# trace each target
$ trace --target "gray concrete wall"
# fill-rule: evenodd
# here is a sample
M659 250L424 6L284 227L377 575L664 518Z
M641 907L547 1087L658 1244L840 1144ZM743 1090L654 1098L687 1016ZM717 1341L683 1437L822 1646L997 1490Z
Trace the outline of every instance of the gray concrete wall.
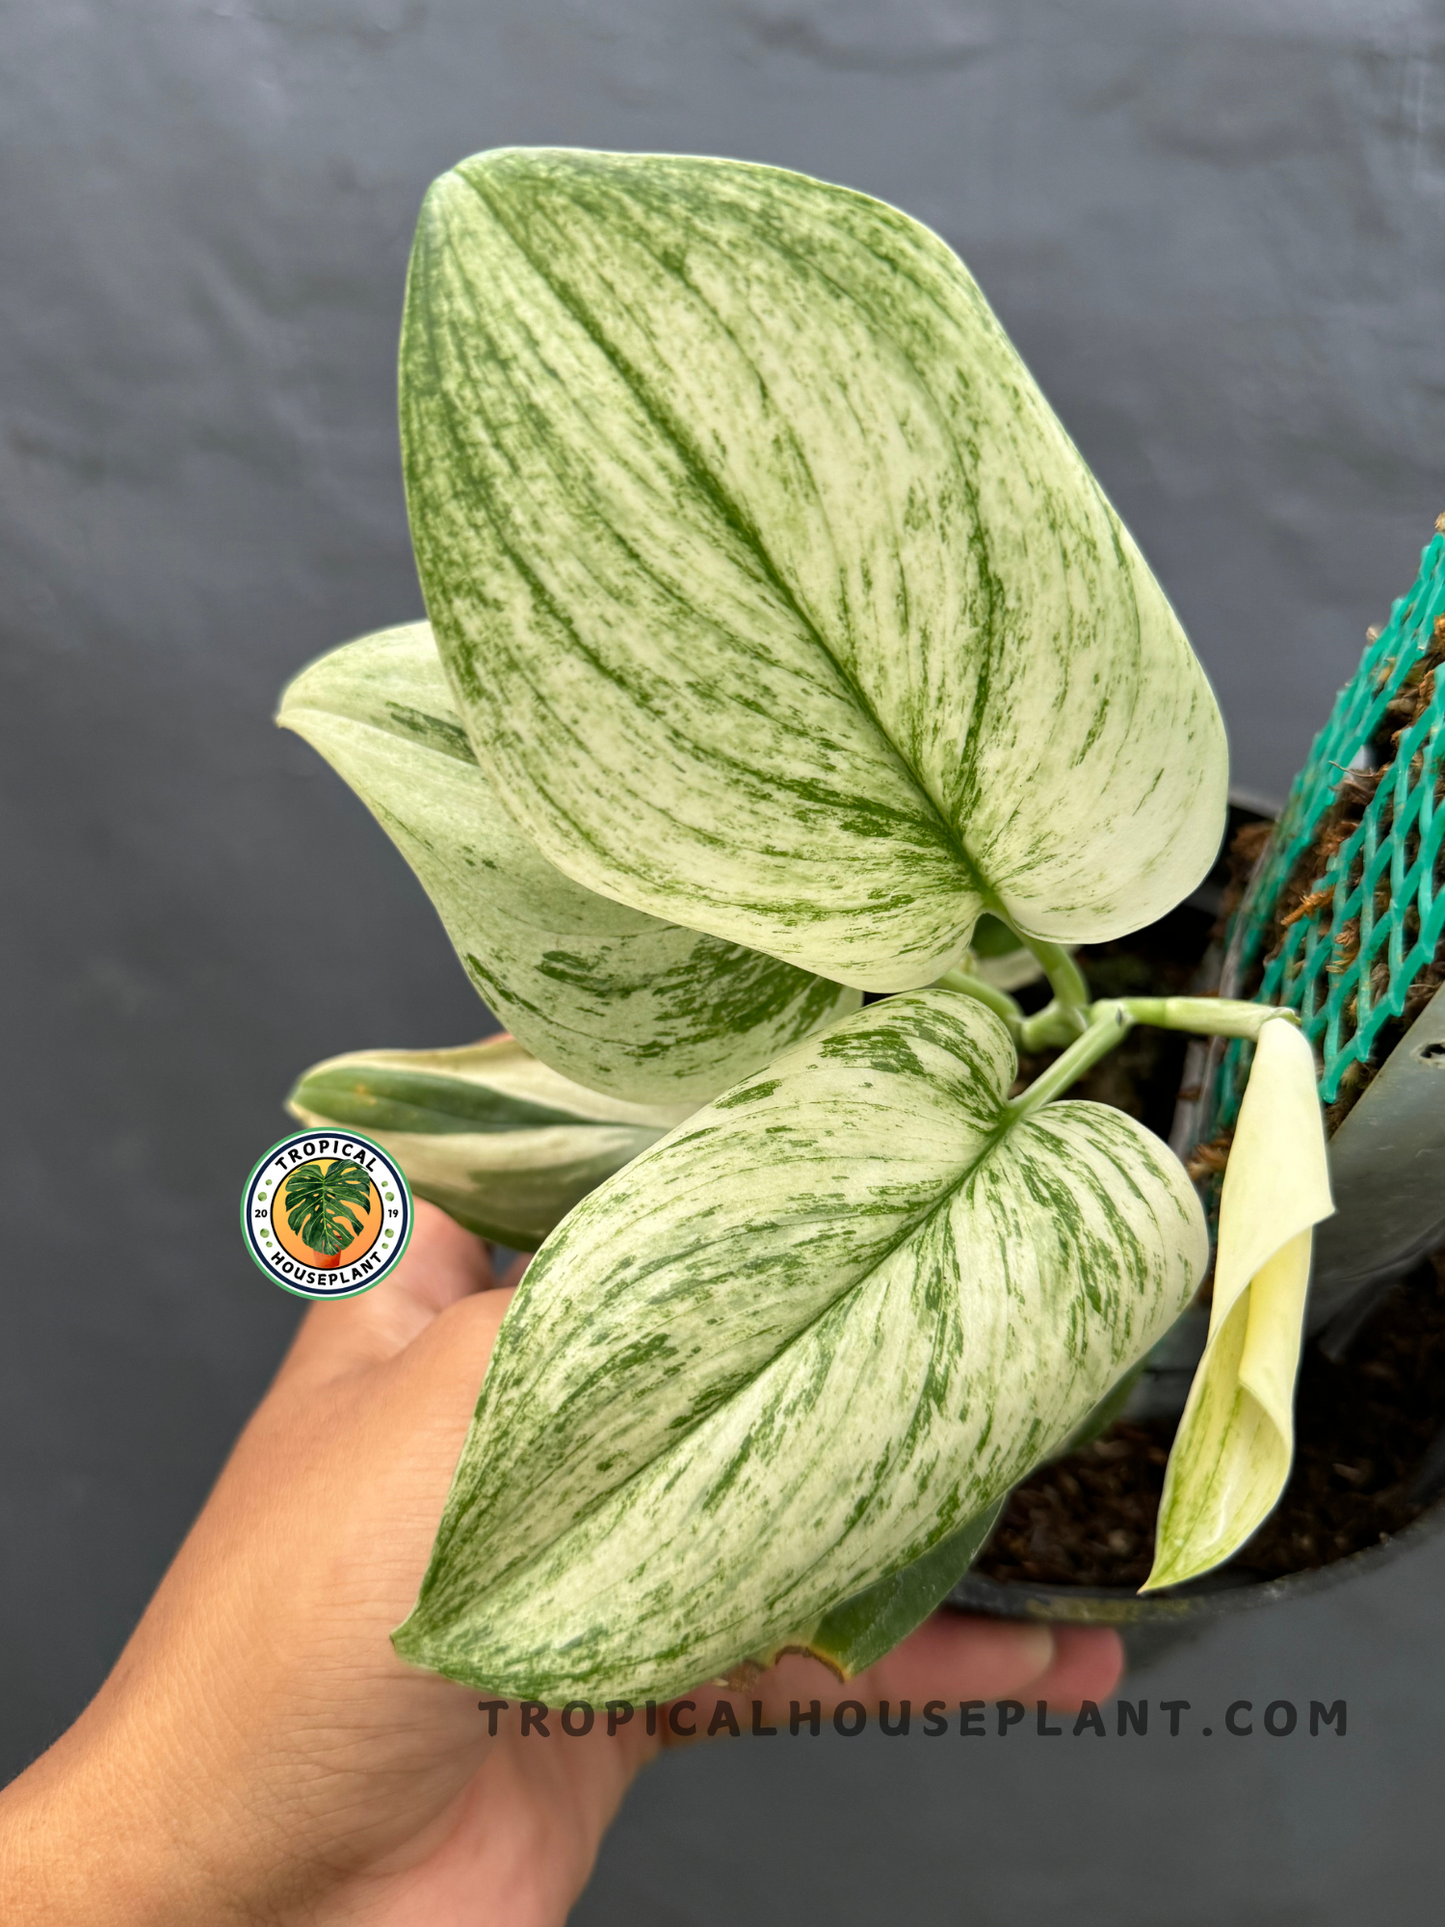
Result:
M791 165L883 195L932 223L964 254L1156 567L1219 687L1244 783L1281 792L1372 620L1404 589L1445 494L1445 14L1422 0L543 0L9 0L0 10L0 616L3 736L5 1333L0 1355L0 1767L15 1770L80 1707L110 1662L279 1352L295 1314L241 1255L233 1219L244 1170L283 1126L278 1099L300 1065L348 1045L460 1042L482 1022L424 899L357 804L267 718L286 674L337 639L419 612L398 485L392 363L408 232L427 179L465 152L510 141L722 152ZM1139 1688L1188 1698L1350 1696L1348 1739L994 1744L873 1743L699 1756L654 1771L635 1795L580 1916L584 1921L879 1920L910 1900L940 1919L1140 1923L1357 1923L1434 1895L1431 1779L1445 1699L1436 1637L1442 1552L1325 1601L1216 1632ZM333 881L327 898L298 909L320 851Z

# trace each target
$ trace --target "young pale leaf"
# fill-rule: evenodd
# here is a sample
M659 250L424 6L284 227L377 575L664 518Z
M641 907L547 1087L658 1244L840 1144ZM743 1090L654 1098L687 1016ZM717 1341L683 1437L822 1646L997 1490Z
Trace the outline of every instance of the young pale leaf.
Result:
M1181 1583L1229 1559L1269 1514L1285 1486L1293 1455L1293 1399L1311 1257L1312 1227L1332 1213L1325 1139L1310 1045L1293 1023L1283 1018L1266 1022L1260 1033L1230 1152L1220 1201L1218 1247L1208 1339L1170 1455L1157 1530L1155 1561L1144 1590Z
M518 1250L534 1250L580 1199L653 1143L687 1114L688 1107L640 1107L587 1091L545 1067L510 1037L496 1037L468 1047L430 1051L364 1051L326 1060L307 1070L288 1097L288 1110L305 1125L344 1125L363 1131L397 1157L414 1192L436 1204L473 1231Z
M769 957L624 907L580 886L548 862L515 826L476 761L453 704L427 624L413 624L367 637L335 650L300 673L284 692L278 720L307 739L355 790L391 836L426 888L475 987L519 1039L555 1070L583 1085L639 1103L700 1102L766 1063L789 1043L856 1007L859 995Z
M1005 1026L978 1002L944 991L923 991L871 1006L790 1052L700 1111L578 1206L534 1260L499 1335L415 1610L393 1639L405 1658L477 1686L554 1703L573 1697L661 1697L817 1634L828 1614L958 1533L1040 1462L1174 1319L1196 1286L1208 1251L1201 1209L1181 1165L1142 1126L1107 1106L1060 1102L1020 1120L1005 1099L1017 1066Z
M723 160L507 149L467 159L429 190L412 257L401 352L401 417L409 516L427 604L474 746L520 824L559 868L607 896L867 989L920 986L961 961L979 910L1000 907L1027 933L1068 942L1112 938L1155 919L1198 882L1215 855L1225 818L1226 750L1212 693L1161 590L961 263L938 237L886 204L795 174Z

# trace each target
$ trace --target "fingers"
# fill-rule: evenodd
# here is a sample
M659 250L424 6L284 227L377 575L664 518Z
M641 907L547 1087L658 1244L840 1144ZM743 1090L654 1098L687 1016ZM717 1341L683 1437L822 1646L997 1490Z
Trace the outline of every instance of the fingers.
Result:
M418 1199L413 1236L407 1252L388 1281L398 1293L429 1315L435 1315L455 1300L492 1287L496 1283L490 1247L434 1205Z
M1037 1694L1039 1682L1049 1674L1055 1659L1055 1628L1043 1625L987 1619L945 1611L936 1613L888 1655L842 1687L835 1684L832 1696L856 1699L871 1707L884 1699L991 1700Z
M1075 1707L1084 1698L1102 1700L1112 1692L1122 1671L1122 1647L1112 1629L1049 1626L972 1617L943 1610L933 1616L880 1662L843 1684L824 1663L802 1654L787 1654L746 1690L732 1691L705 1685L687 1696L696 1707L663 1724L668 1740L687 1736L685 1726L694 1724L697 1735L731 1730L717 1703L728 1702L741 1732L750 1731L755 1701L761 1705L760 1724L787 1723L794 1700L806 1712L815 1699L825 1720L843 1700L859 1702L872 1713L882 1700L894 1705L906 1699L916 1708L937 1700L957 1711L958 1702L1045 1698L1061 1711Z
M945 1610L939 1612L875 1666L851 1681L848 1695L869 1705L875 1700L929 1697L1044 1700L1059 1710L1076 1710L1085 1698L1099 1703L1113 1694L1124 1669L1121 1638L1113 1628L1057 1625L1049 1626L985 1620ZM1041 1662L1031 1674L1027 1665L1036 1658Z
M304 1378L321 1382L380 1362L402 1350L448 1306L465 1297L489 1290L495 1283L489 1247L434 1206L417 1199L412 1240L395 1270L371 1291L351 1299L314 1305L305 1317L278 1376L278 1383Z
M1125 1671L1125 1654L1121 1636L1112 1627L1058 1626L1054 1629L1055 1649L1053 1663L1031 1691L1034 1698L1046 1700L1052 1709L1073 1712L1086 1700L1101 1704L1115 1693Z
M731 1729L717 1703L728 1701L740 1732L748 1732L754 1720L754 1703L760 1704L759 1725L787 1723L793 1701L807 1718L811 1701L817 1700L825 1721L843 1701L859 1702L872 1714L883 1701L896 1708L905 1699L918 1709L933 1701L956 1710L960 1701L1045 1700L1053 1711L1075 1711L1084 1700L1103 1702L1115 1691L1124 1668L1123 1644L1113 1628L1039 1625L973 1617L946 1611L938 1612L874 1666L843 1684L824 1663L802 1654L787 1654L744 1692L703 1686L688 1696L696 1708L663 1723L667 1741L693 1737L684 1730L692 1724L698 1736Z

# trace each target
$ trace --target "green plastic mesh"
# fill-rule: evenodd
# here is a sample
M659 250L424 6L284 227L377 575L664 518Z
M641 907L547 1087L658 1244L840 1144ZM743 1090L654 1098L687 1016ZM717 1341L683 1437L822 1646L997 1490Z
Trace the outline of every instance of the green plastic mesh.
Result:
M1326 1105L1334 1102L1353 1066L1368 1066L1386 1025L1403 1017L1410 988L1436 960L1445 926L1445 672L1435 674L1433 692L1403 734L1356 828L1332 853L1323 838L1318 875L1300 873L1331 811L1345 773L1383 760L1369 752L1392 734L1389 710L1431 646L1445 609L1445 535L1437 534L1422 553L1420 573L1410 593L1394 604L1389 621L1369 646L1296 779L1262 865L1237 913L1232 938L1239 943L1237 981L1242 989L1256 981L1255 1000L1298 1010L1320 1067L1320 1094ZM1252 1049L1236 1041L1224 1054L1215 1093L1214 1122L1221 1129L1234 1123ZM1303 908L1258 971L1282 893L1288 888Z

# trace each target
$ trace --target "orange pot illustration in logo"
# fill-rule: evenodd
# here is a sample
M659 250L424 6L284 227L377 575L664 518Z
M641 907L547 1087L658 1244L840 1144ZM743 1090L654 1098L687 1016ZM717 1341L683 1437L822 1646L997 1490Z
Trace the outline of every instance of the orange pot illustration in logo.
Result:
M317 1270L339 1269L361 1257L374 1245L382 1223L381 1197L367 1172L351 1158L316 1159L297 1165L286 1177L276 1193L273 1221L279 1242L291 1256Z

